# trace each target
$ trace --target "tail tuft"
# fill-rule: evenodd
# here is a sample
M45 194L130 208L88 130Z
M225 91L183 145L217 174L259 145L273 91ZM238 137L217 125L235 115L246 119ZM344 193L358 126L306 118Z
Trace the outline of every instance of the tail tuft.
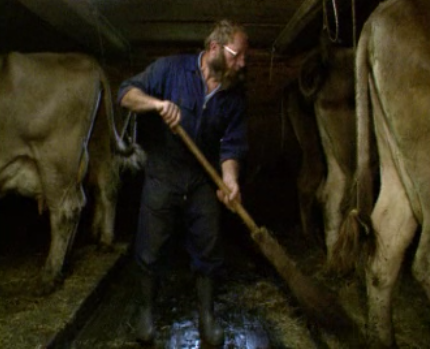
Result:
M120 152L122 151L117 152L117 157L121 165L121 171L127 170L134 174L139 171L143 170L145 166L147 158L146 152L136 143L133 143L126 147L127 152Z
M340 275L346 274L355 270L356 263L359 259L361 253L360 238L361 230L363 226L359 217L359 213L357 209L352 209L343 221L339 231L339 237L334 247L332 257L329 262L328 269Z

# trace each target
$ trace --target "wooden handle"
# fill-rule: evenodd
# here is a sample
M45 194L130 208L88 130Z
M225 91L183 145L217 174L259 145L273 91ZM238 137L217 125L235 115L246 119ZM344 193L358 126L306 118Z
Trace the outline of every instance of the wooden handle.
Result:
M226 185L218 173L215 169L209 162L204 155L197 146L184 129L179 124L173 128L173 132L179 135L189 149L195 156L207 172L218 187L221 190L227 195L230 193L230 189ZM249 229L253 232L259 229L258 227L252 218L241 204L241 203L234 199L233 203L233 207L235 211L242 219Z

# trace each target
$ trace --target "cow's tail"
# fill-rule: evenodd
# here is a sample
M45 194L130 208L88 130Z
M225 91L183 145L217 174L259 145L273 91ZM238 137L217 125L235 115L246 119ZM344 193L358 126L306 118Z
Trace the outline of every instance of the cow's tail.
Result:
M366 238L371 236L372 227L370 217L373 204L373 178L371 162L372 151L371 146L372 142L370 113L371 103L370 105L369 87L370 69L368 61L368 52L369 28L364 27L357 48L357 52L355 61L356 67L356 98L356 127L357 159L354 185L351 189L349 205L345 211L344 220L340 228L339 237L334 247L333 254L333 259L331 268L341 274L349 272L355 269L357 263L366 257L372 244L368 244L367 241L372 241Z
M109 124L111 144L115 153L116 154L122 168L129 170L133 172L143 168L146 160L146 155L142 148L133 139L127 143L124 138L120 137L116 128L115 117L109 80L104 71L101 71L101 80L103 91L103 100L104 106L108 120L108 124Z

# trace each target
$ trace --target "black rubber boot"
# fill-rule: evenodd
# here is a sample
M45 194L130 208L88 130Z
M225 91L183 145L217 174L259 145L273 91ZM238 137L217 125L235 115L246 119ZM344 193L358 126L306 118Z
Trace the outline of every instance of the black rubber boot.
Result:
M139 288L138 315L136 329L136 341L143 343L149 343L153 342L155 335L155 329L153 321L153 307L155 296L156 286L156 282L155 277L148 272L140 272Z
M213 290L213 280L206 276L197 276L197 289L199 308L199 330L201 338L207 343L213 346L219 346L223 344L224 340L224 332L221 326L216 321L214 315Z

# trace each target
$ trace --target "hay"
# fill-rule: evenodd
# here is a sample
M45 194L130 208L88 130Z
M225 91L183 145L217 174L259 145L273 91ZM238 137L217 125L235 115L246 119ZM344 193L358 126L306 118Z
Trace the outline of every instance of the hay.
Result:
M44 261L45 256L39 252L20 261L3 258L0 275L0 348L11 349L44 348L54 335L63 329L71 322L82 303L98 284L100 280L125 250L125 246L119 245L115 252L107 253L98 251L95 246L86 246L76 251L72 258L73 270L59 290L48 296L38 297L34 295L36 284L37 276ZM7 264L9 260L13 265Z
M297 309L291 306L291 300L275 285L266 281L262 281L256 283L242 292L244 305L248 309L257 311L270 323L271 327L277 338L286 348L309 349L316 348L315 344L312 340L310 332L307 328L305 319L301 318L297 316Z

